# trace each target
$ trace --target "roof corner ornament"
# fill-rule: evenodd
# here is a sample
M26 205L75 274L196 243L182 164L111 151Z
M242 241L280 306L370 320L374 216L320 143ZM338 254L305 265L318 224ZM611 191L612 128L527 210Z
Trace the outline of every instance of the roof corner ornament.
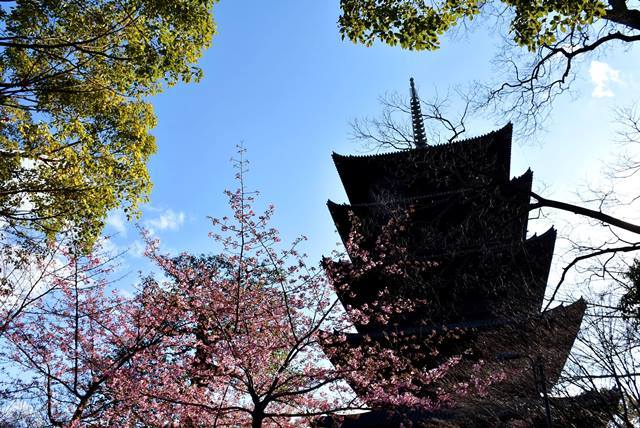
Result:
M410 80L411 101L410 99L412 120L414 141L416 148L423 148L427 146L427 139L424 126L423 117L421 112L420 101L415 86L413 76Z

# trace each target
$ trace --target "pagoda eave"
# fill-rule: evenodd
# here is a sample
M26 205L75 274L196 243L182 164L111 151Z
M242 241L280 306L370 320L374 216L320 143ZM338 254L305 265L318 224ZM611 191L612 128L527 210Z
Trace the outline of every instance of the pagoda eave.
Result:
M446 144L428 146L409 150L365 156L345 156L333 153L332 157L351 204L379 202L378 198L384 195L389 188L389 184L393 183L394 188L392 193L406 197L446 190L450 190L463 183L467 185L471 182L479 183L496 181L503 183L509 182L512 130L510 123L501 129L482 136ZM466 175L461 176L452 170L448 174L442 172L442 165L451 165L458 169L466 169ZM479 171L472 166L479 164L482 159L487 166L485 170ZM430 165L433 167L425 170L424 165ZM465 159L465 163L460 164L460 159Z
M410 273L410 286L406 276L398 275L393 276L381 268L360 272L349 262L327 262L330 271L342 272L337 278L330 277L339 298L348 311L350 307L359 308L364 304L375 309L374 302L379 301L382 293L392 296L401 296L408 285L413 289L414 298L423 301L416 304L414 310L392 315L388 322L393 325L411 323L422 325L449 320L455 321L504 315L505 313L530 314L539 312L543 301L557 232L552 228L542 235L532 237L524 243L496 248L482 248L477 251L427 259L433 263L432 268L421 270L414 274ZM491 260L499 266L505 264L518 266L505 272L493 270ZM355 320L354 325L361 332L381 327L373 323L363 327ZM478 278L487 278L483 287L478 287Z
M428 370L436 368L451 358L460 355L467 355L465 365L453 371L449 382L463 381L472 365L479 361L485 361L485 370L492 374L504 369L511 374L496 390L503 390L505 395L535 394L533 388L535 384L530 377L529 359L542 358L548 387L552 387L558 380L581 324L587 306L582 299L570 305L556 307L539 315L521 319L496 319L419 327L408 329L372 332L367 334L351 333L344 334L344 340L340 340L341 335L325 332L320 335L320 343L330 360L336 367L357 366L357 362L350 362L351 356L364 349L371 353L378 349L386 349L401 353L417 370ZM346 379L352 387L357 388L356 382L350 382L347 374Z

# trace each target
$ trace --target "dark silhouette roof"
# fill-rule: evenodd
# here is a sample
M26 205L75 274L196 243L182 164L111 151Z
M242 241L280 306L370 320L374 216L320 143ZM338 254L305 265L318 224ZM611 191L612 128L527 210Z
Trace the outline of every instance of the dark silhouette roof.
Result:
M512 129L512 125L508 124L504 128L482 136L456 142L400 151L364 156L345 156L334 153L333 160L351 204L383 202L389 197L396 199L426 195L438 192L485 185L490 183L503 184L509 182Z
M333 364L339 368L348 364L355 350L369 346L373 353L377 346L397 351L417 369L434 369L453 356L466 354L465 360L448 374L447 383L453 383L465 377L475 363L482 360L487 374L501 369L509 372L506 380L493 387L493 395L534 397L537 393L533 379L528 369L529 362L525 357L504 363L500 356L509 353L542 358L548 389L558 381L581 324L587 304L581 299L571 305L555 307L541 314L510 318L497 318L421 326L410 328L346 334L346 341L341 342L335 333L323 333L320 342ZM347 379L356 392L361 387L359 382ZM437 383L425 386L427 390L443 386ZM435 345L439 349L437 355L431 352Z
M376 241L392 217L402 218L401 214L409 212L408 217L404 220L415 245L419 246L424 254L428 248L434 253L441 253L448 249L495 242L524 240L528 221L532 173L530 170L521 176L513 179L506 184L442 192L386 202L349 205L328 201L327 205L342 240L346 244L355 225L359 227L355 231L363 235L365 248L372 251Z
M402 276L393 276L385 273L383 266L355 275L348 274L356 271L349 262L343 261L340 270L347 273L339 278L331 278L337 293L344 306L358 308L365 304L371 307L381 290L388 290L390 298L410 296L414 299L422 299L424 303L416 304L414 311L394 314L388 322L393 325L422 324L434 322L482 319L494 316L530 314L539 312L542 305L554 249L556 234L555 229L549 229L545 234L531 238L526 241L508 245L478 247L424 259L433 263L431 269L419 269L409 274L411 281ZM373 322L361 327L355 321L356 329L370 330L380 327Z
M542 400L519 399L499 402L484 398L479 398L461 408L427 411L415 409L382 409L354 414L319 418L313 426L317 428L399 428L409 426L415 426L423 428L489 428L511 426L525 426L535 428L546 427ZM620 391L614 389L587 392L574 397L554 397L550 398L554 426L563 427L607 428L611 420L611 409L617 406L621 397Z

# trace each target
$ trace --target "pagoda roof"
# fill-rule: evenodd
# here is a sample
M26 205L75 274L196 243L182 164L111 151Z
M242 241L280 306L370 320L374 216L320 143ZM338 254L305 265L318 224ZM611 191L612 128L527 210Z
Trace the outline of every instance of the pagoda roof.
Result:
M503 426L528 426L541 427L545 426L545 412L542 399L534 400L517 398L497 401L485 398L477 398L471 402L465 401L462 407L459 402L455 407L446 407L429 411L409 408L403 409L375 409L365 412L339 416L326 416L318 418L313 424L313 428L400 428L408 426L418 426L424 428L469 428ZM551 412L553 416L554 426L575 427L604 428L608 427L620 401L621 394L617 389L610 390L590 391L576 396L562 397L550 397Z
M453 356L463 356L462 362L447 375L454 384L473 373L472 366L480 360L485 362L483 368L487 374L505 370L509 373L506 379L492 388L492 394L510 396L536 396L535 384L531 378L530 359L542 358L546 381L549 389L557 382L579 331L586 307L585 301L581 299L571 305L555 307L541 314L520 319L498 319L428 326L394 331L381 331L364 334L356 333L345 333L346 340L340 341L335 333L322 333L320 343L331 362L339 368L347 366L352 354L363 347L371 347L361 352L371 353L378 349L386 349L409 360L416 370L428 370L438 367ZM358 392L359 385L347 375L346 380ZM515 355L519 358L506 361L500 355Z
M346 156L333 153L333 160L351 204L379 202L392 194L395 198L409 197L462 188L483 186L489 183L504 183L509 182L511 150L512 126L510 122L503 128L481 136L445 144L435 145L401 151L361 156Z
M390 273L382 267L361 272L349 261L335 262L328 261L324 263L339 263L333 268L343 274L330 278L344 307L360 308L366 303L370 308L373 302L379 299L379 293L385 289L395 298L401 298L417 302L413 312L404 311L391 317L390 323L411 324L439 321L449 321L461 319L486 318L507 313L518 314L538 312L542 304L549 274L556 236L556 230L552 228L542 235L535 236L522 243L499 246L479 246L472 250L451 253L429 258L431 265L414 271L404 271L403 276ZM375 323L360 325L354 322L357 329L364 332L377 327Z
M512 241L522 241L525 237L528 218L532 173L529 169L525 174L512 180L507 184L481 189L468 189L430 194L405 200L377 203L349 205L328 201L327 205L343 243L348 241L355 222L358 226L357 231L363 236L365 244L372 250L377 239L392 218L406 218L408 233L414 243L423 251L430 247L436 252L442 252L448 247L465 247L479 242L488 243L507 240Z

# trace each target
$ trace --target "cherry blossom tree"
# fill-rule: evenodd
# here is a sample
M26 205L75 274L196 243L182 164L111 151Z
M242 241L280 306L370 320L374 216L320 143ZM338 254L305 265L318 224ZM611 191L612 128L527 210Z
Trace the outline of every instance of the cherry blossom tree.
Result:
M68 249L65 253L66 263L58 269L66 274L50 278L53 283L46 286L47 295L33 302L19 314L7 322L0 353L3 363L3 380L0 385L6 408L23 408L22 413L43 426L66 427L87 426L97 423L110 425L131 410L125 395L114 394L123 390L122 385L129 383L121 370L142 352L160 343L169 324L144 299L144 295L129 299L108 290L112 259L100 259L96 255L78 256Z
M160 254L158 242L148 238L148 254L162 270L166 279L145 278L142 289L143 294L156 295L156 304L175 314L180 321L174 335L163 342L161 353L154 350L131 367L128 377L136 380L137 399L143 409L129 420L151 425L166 423L166 414L178 425L208 426L247 425L257 427L272 423L282 426L296 426L321 414L360 407L346 385L340 384L341 374L323 361L322 349L317 345L317 335L323 325L339 326L344 316L337 309L337 301L321 269L308 264L298 248L305 238L298 238L288 247L281 249L279 233L269 225L274 209L270 205L263 214L257 214L252 207L257 193L244 189L245 160L240 159L237 164L240 189L227 193L233 216L211 220L219 232L210 235L223 249L215 256L193 256L186 253L176 257Z
M165 279L149 277L143 282L142 294L153 295L156 307L167 313L173 312L177 330L158 348L150 349L127 370L126 377L135 384L137 409L126 422L156 426L171 422L180 426L300 426L311 422L319 416L383 406L410 406L430 410L453 403L457 395L451 391L423 398L425 388L441 380L461 360L460 356L449 359L433 370L416 370L406 361L371 343L355 348L350 361L332 366L324 355L329 336L341 342L352 327L352 320L387 323L393 313L408 309L415 302L404 302L382 289L378 303L370 308L342 308L333 288L335 278L346 273L358 274L382 266L401 275L409 267L402 250L393 248L389 234L378 243L387 249L379 254L367 254L357 249L357 235L349 245L352 254L361 254L349 269L344 263L324 261L324 269L309 264L299 249L305 238L299 238L284 247L277 230L269 225L275 208L271 205L261 215L254 211L256 193L245 189L246 162L241 148L237 162L239 189L226 192L233 215L211 220L217 232L209 234L221 249L217 255L197 256L184 253L176 257L162 254L158 242L147 235L147 253L161 269ZM387 230L395 232L402 227L394 224ZM468 392L478 392L479 388L470 386ZM381 373L394 373L385 378ZM357 389L358 398L350 388Z
M409 408L429 411L454 404L461 396L484 393L496 376L480 377L481 367L475 362L465 380L446 381L451 371L465 367L464 355L451 356L430 369L417 368L411 361L371 340L356 344L346 342L355 325L392 326L401 312L411 311L420 300L402 300L390 289L377 290L377 301L366 307L342 306L336 292L349 279L380 269L398 277L410 276L417 269L430 269L429 261L406 260L405 240L410 213L401 213L388 221L371 252L355 226L346 248L352 263L328 258L319 266L311 265L300 249L304 236L285 246L271 224L273 205L260 214L254 210L257 193L244 188L247 165L241 148L237 166L239 189L227 192L232 215L211 221L216 231L210 234L218 250L212 255L163 255L158 241L143 231L147 244L147 256L159 266L162 276L144 276L134 296L109 291L110 259L67 251L61 274L51 278L47 294L32 302L6 324L0 356L7 365L0 386L10 409L34 409L29 416L47 426L272 426L291 427L311 424L321 416L371 409ZM341 361L333 357L332 348L350 346L349 359ZM438 343L426 343L421 351L436 356Z

